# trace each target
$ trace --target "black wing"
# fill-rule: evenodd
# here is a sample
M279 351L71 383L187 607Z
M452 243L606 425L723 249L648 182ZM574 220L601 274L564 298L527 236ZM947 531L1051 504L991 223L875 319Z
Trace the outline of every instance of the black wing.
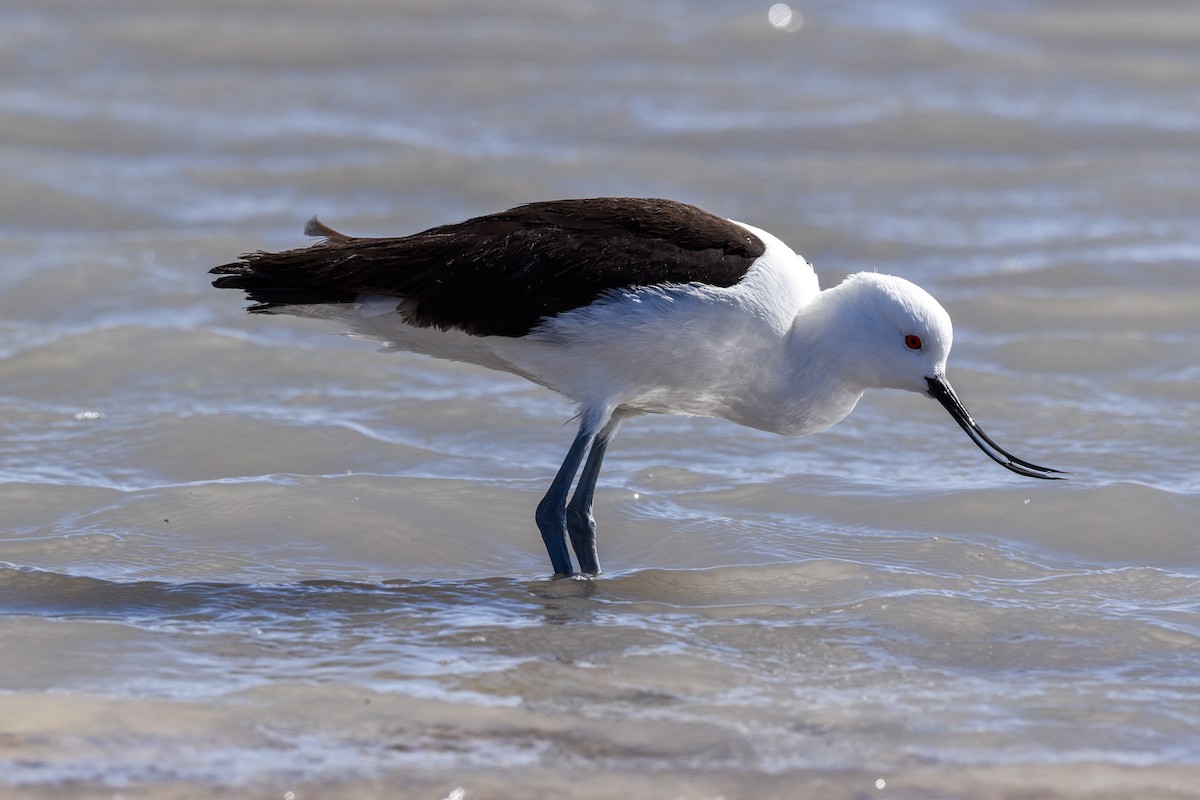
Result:
M221 276L212 285L244 290L253 302L250 312L267 312L285 305L353 302L360 294L390 295L406 299L406 321L415 325L457 328L474 335L525 336L543 319L590 303L604 292L625 287L698 282L727 287L737 283L766 248L758 238L744 228L688 204L656 199L601 198L539 202L398 238L362 238L343 236L313 220L307 232L328 237L314 246L275 253L256 252L210 271Z

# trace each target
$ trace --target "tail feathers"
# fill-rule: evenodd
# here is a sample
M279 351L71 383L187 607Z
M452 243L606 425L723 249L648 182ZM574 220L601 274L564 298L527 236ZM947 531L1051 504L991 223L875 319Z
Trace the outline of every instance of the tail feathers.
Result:
M341 244L354 239L327 226L314 216L305 224L305 235L323 237L326 241L313 246L275 253L257 251L243 255L240 260L210 269L210 274L221 275L211 284L217 288L243 290L252 304L246 310L252 313L267 313L284 306L355 302L359 292L320 284L320 267L324 243Z
M306 285L298 280L290 280L285 273L257 270L254 261L259 254L248 254L244 260L214 268L209 272L222 276L213 281L212 285L217 288L242 290L252 303L246 310L252 313L268 313L277 308L290 305L311 305L335 303L351 303L356 301L358 292L328 287Z
M213 287L243 290L252 304L246 308L249 313L271 313L275 310L285 306L300 305L317 305L335 303L351 303L356 301L358 294L354 292L342 291L297 285L284 284L278 280L251 273L227 274L213 282Z

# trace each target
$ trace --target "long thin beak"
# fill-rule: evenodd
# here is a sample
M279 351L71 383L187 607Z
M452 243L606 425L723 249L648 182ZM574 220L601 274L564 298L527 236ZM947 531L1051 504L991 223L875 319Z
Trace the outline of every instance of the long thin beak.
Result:
M1013 456L997 445L979 426L973 419L945 378L940 377L926 378L929 395L941 403L976 445L990 458L1012 472L1029 477L1051 480L1061 480L1057 475L1066 474L1060 471L1036 465Z

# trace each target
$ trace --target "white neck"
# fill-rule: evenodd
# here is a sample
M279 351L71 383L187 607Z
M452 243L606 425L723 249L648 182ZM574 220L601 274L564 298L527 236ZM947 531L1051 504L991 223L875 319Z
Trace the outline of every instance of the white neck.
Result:
M771 350L753 355L754 369L738 396L730 399L729 409L723 416L743 425L786 435L805 435L829 427L843 419L852 411L867 386L856 377L853 360L838 343L852 338L852 332L846 330L845 314L838 313L844 295L835 288L818 293L793 319L790 327Z

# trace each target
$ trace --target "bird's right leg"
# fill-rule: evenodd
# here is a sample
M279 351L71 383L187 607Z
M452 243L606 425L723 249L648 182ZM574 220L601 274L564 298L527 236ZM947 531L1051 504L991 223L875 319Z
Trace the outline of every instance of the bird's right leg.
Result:
M568 548L568 537L566 517L566 508L571 486L587 451L595 438L595 434L590 426L583 424L572 444L547 493L540 502L535 513L535 520L547 549L556 577L565 577L573 574L572 564Z

